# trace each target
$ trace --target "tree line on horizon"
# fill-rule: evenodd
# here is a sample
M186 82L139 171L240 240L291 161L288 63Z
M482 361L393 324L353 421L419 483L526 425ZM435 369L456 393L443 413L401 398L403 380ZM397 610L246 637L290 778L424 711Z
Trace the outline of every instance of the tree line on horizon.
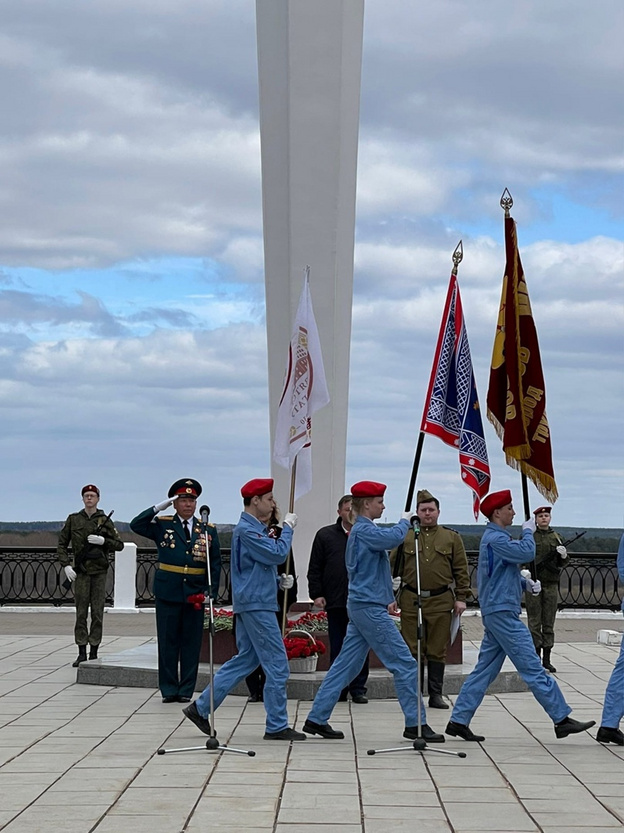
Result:
M40 522L0 522L0 547L56 547L59 533L64 522ZM621 533L617 530L609 528L593 528L587 530L585 535L569 545L568 550L573 553L617 553ZM460 533L467 551L477 551L484 528L476 524L450 526ZM118 521L115 525L123 541L136 544L140 547L152 548L154 544L151 540L135 534L131 531L128 523ZM217 524L221 547L230 548L233 524ZM574 536L584 528L554 527L565 541ZM512 528L512 535L518 536L520 527Z

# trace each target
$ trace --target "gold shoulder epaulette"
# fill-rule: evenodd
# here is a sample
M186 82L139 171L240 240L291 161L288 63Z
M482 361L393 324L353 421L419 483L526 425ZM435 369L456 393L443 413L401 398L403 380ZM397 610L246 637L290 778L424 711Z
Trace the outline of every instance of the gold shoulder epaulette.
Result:
M167 516L161 515L157 515L158 519L162 521L172 521L174 518L174 516L172 515Z

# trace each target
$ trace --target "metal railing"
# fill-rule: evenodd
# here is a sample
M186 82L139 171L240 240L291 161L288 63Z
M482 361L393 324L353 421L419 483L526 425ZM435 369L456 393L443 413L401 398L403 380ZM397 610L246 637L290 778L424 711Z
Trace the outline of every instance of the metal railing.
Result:
M559 586L559 600L558 609L592 609L615 610L620 609L621 592L618 588L618 575L616 561L616 553L569 553L568 561L561 571ZM468 600L468 607L478 608L477 575L478 551L467 552L473 598Z
M64 574L57 559L55 547L0 547L0 605L51 605L59 606L73 604L73 595L70 589L63 588ZM616 554L570 553L568 562L561 572L559 609L595 609L616 610L620 608ZM136 607L154 606L152 589L157 560L157 548L141 547L137 549L137 562L135 578ZM231 604L230 549L221 549L222 567L218 604ZM467 551L473 598L468 601L469 607L478 607L476 574L478 551ZM106 603L113 605L114 577L114 560L111 556L106 591Z
M74 605L72 589L63 587L65 576L56 556L56 547L0 547L0 605ZM136 607L154 606L152 589L157 560L157 548L138 548L135 581ZM221 549L222 566L218 604L231 604L230 573L230 549ZM114 556L110 556L106 588L106 605L114 604L114 592L115 570Z

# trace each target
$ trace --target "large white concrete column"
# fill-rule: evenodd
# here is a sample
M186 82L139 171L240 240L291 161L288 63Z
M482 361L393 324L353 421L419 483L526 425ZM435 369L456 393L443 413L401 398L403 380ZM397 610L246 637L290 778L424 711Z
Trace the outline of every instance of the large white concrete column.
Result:
M331 403L313 417L313 490L297 502L295 510L299 516L293 547L301 587L299 597L307 595L306 573L311 543L317 528L335 521L338 498L345 492L345 475L354 244L356 173L364 1L360 0L256 0L259 79L270 414L272 450L278 403L282 388L288 346L303 281L303 268L309 264L311 293L320 336ZM272 474L276 480L275 492L282 510L288 509L289 473L273 463Z

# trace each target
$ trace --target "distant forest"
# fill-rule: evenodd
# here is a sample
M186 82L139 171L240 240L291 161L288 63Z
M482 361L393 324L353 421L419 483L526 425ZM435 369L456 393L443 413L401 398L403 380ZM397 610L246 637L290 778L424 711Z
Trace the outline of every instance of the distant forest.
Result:
M64 521L52 522L0 522L0 547L55 547ZM616 553L623 530L608 528L587 528L583 536L568 546L570 552L599 553ZM484 526L476 524L449 526L461 534L466 550L478 550ZM128 523L118 521L115 525L123 541L136 543L139 547L153 547L153 541L137 535L131 531ZM233 524L217 524L221 546L225 548L230 547ZM565 542L573 538L585 529L566 527L554 527ZM511 528L513 537L519 537L521 527L516 526Z

